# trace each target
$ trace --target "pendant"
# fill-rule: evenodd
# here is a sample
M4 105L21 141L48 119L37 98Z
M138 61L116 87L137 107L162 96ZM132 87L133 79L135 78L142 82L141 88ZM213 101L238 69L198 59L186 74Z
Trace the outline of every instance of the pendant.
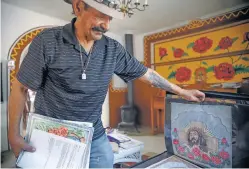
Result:
M85 80L86 78L86 74L84 72L82 75L82 79Z

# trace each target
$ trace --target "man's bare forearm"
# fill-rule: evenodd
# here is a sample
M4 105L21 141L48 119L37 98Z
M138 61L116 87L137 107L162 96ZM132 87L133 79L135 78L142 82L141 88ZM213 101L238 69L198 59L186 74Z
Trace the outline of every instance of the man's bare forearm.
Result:
M166 79L164 78L155 71L149 68L145 75L140 78L140 80L141 80L148 84L153 85L153 86L167 91L172 92L176 94L180 94L181 93L183 89L182 89L178 86L171 83Z
M9 137L13 137L19 135L20 135L20 123L23 112L25 105L27 93L27 88L26 88L23 86L15 79L12 90L10 96L9 103L8 108L9 106Z

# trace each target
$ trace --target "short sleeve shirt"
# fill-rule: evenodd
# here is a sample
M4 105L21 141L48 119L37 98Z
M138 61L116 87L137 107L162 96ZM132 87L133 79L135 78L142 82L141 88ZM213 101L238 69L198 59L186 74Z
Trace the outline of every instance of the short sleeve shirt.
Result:
M102 106L108 90L108 87L114 73L127 82L131 81L142 76L147 72L147 68L134 57L130 55L120 43L113 39L106 36L94 43L91 55L87 54L82 46L79 45L74 33L74 22L77 20L74 18L71 23L64 26L51 28L45 30L35 37L30 46L27 54L22 63L16 78L26 87L37 92L35 102L35 113L55 118L75 121L90 122L94 124L95 129L93 139L100 137L104 132L103 126L101 120ZM83 71L82 66L89 60L86 70L86 79L81 79ZM82 52L82 63L80 55L80 47Z

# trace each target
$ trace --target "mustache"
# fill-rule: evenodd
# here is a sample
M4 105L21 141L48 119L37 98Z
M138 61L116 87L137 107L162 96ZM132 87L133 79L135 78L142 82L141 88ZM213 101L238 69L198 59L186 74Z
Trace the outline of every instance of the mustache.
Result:
M101 33L105 33L109 30L107 30L102 27L93 27L92 30L94 31L103 32Z

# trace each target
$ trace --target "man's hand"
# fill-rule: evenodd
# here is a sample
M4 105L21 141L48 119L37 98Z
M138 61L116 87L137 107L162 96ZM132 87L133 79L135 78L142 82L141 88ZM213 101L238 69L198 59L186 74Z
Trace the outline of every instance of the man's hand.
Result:
M34 152L36 149L25 142L25 140L20 136L10 136L9 139L11 147L12 150L16 158L17 158L20 153L22 150L30 152Z
M182 89L182 92L179 93L179 97L180 96L189 101L201 102L205 100L205 95L204 93L197 90L188 90Z
M13 83L13 87L10 96L9 103L8 108L9 106L9 129L8 136L11 147L16 157L18 157L19 154L22 150L31 152L35 151L35 149L26 143L20 134L20 123L22 115L25 105L28 88L27 88L23 85L16 79L15 79Z
M180 96L189 101L194 101L199 102L204 101L205 97L205 94L197 90L187 90L183 89L178 86L174 84L169 82L168 80L164 78L155 71L149 68L145 75L140 78L143 82L153 85L155 87L171 92L176 94Z

